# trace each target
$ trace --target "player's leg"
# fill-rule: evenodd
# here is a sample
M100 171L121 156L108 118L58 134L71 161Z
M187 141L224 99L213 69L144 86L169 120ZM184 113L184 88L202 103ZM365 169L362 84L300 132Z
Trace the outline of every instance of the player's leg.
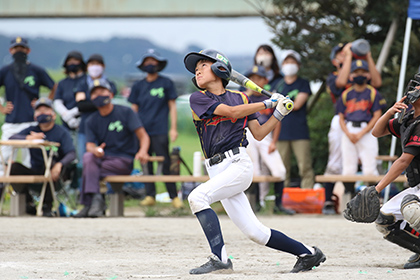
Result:
M378 146L378 139L369 132L364 135L356 144L359 152L359 156L362 164L362 171L363 175L378 175L377 164L377 159L379 147Z
M376 223L377 230L383 234L385 239L415 253L403 267L407 269L412 268L420 268L420 261L419 257L420 251L420 242L419 237L420 233L410 226L402 213L405 207L410 204L409 202L411 196L418 198L420 194L418 187L406 189L395 196L381 207L381 210Z
M245 148L253 164L253 176L259 176L262 174L261 171L262 166L260 164L260 142L255 139L252 134L248 129L246 135L248 142L248 146ZM250 201L256 211L258 211L266 205L262 204L259 198L261 194L260 184L256 183L252 183L247 192Z
M310 145L310 140L293 140L292 143L292 149L296 157L299 170L299 174L301 178L301 188L308 189L312 189L314 185L314 174L312 166L312 159Z

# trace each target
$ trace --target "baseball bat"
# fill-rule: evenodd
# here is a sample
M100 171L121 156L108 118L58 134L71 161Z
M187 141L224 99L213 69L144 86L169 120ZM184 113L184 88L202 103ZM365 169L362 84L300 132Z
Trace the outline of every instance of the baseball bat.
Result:
M232 69L230 79L233 82L237 84L245 87L252 90L260 93L270 98L272 95L272 93L262 88L246 77L238 72L236 70ZM286 103L288 104L285 104L286 109L290 111L291 110L293 109L293 102L290 100L291 101Z

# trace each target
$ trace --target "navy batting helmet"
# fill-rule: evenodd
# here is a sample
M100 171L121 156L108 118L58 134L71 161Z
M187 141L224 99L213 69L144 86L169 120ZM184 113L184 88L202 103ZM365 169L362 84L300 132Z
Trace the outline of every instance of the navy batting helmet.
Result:
M231 75L232 67L229 61L225 55L218 51L211 49L207 49L199 52L192 52L186 55L184 59L184 63L187 70L194 74L195 74L195 69L198 61L203 60L208 60L213 62L211 68L213 72L216 76L222 78L223 86L226 87L229 81ZM195 76L192 80L195 86L198 87L196 81Z

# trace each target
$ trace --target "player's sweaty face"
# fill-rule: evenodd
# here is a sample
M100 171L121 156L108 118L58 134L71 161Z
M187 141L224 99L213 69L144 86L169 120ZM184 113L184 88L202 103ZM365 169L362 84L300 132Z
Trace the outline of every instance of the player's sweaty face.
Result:
M197 85L202 88L206 88L206 85L211 82L216 81L216 77L211 69L211 64L212 66L213 62L204 60L201 60L197 63L195 71L197 84Z

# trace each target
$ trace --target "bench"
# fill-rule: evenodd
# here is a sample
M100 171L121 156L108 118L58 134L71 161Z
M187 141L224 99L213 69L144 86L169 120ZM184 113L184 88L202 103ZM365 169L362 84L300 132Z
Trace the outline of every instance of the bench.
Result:
M316 175L315 177L315 181L319 183L332 182L345 182L354 183L358 181L368 182L375 183L379 182L385 175ZM405 175L400 175L392 182L407 182L407 179Z
M125 182L138 182L149 183L162 182L166 183L187 182L204 182L209 180L209 176L174 175L144 175L140 176L120 175L111 175L113 176L108 176L103 179L106 182L110 183L113 190L115 194L110 194L110 205L109 205L111 217L124 216L124 194L122 190L122 187ZM266 176L256 176L252 179L254 183L267 182L278 182L282 181L280 177Z

